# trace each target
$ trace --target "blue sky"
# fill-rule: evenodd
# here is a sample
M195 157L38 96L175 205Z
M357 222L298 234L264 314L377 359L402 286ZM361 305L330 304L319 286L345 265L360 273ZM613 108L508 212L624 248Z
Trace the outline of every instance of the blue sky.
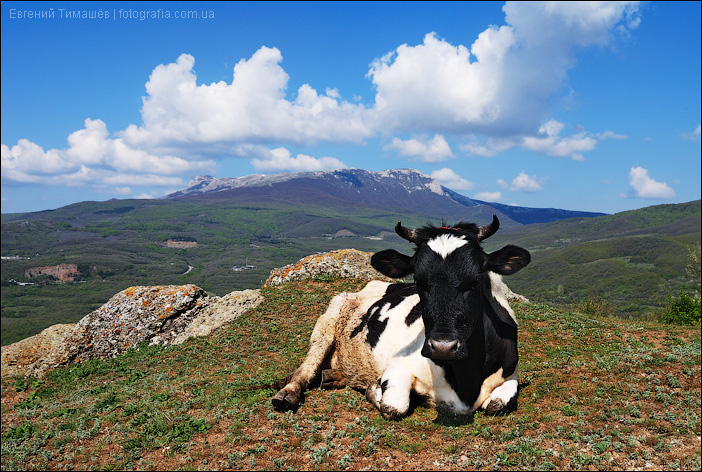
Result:
M2 213L48 210L79 201L118 198L156 198L186 186L197 174L223 177L347 168L371 169L415 168L468 197L530 207L550 207L611 213L658 204L700 199L701 2L368 2L234 2L2 2L1 63Z

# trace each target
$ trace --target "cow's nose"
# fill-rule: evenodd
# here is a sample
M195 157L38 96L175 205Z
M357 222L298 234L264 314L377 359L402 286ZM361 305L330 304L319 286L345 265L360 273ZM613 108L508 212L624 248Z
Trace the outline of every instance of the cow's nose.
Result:
M458 340L454 339L443 339L429 339L427 343L429 348L429 357L438 360L453 360L457 355L460 348L460 344Z

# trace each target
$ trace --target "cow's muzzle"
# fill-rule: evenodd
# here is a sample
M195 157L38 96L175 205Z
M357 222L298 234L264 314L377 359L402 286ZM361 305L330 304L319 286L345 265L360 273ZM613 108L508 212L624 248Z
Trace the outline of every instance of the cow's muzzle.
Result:
M453 337L439 336L428 338L425 342L421 352L423 356L433 360L442 361L451 361L456 360L460 357L462 350L462 345L460 341Z

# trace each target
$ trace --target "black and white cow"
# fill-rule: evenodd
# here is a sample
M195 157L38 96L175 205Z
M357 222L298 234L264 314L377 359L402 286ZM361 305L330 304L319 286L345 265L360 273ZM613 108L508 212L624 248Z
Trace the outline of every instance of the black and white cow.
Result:
M460 223L452 227L427 227L409 230L398 223L395 229L400 236L416 245L415 252L411 257L390 249L374 254L371 260L372 267L392 278L401 278L413 274L415 283L392 283L372 281L360 292L339 294L333 298L327 310L318 320L312 333L310 349L303 363L293 374L289 383L271 399L276 410L293 409L299 404L303 392L321 372L321 386L333 388L347 386L365 391L367 399L388 419L400 419L408 414L412 390L436 408L463 415L481 408L494 415L516 408L518 380L517 322L504 294L501 276L515 273L530 262L529 251L510 245L487 255L479 243L496 232L500 222L494 215L492 223L481 228L471 223Z

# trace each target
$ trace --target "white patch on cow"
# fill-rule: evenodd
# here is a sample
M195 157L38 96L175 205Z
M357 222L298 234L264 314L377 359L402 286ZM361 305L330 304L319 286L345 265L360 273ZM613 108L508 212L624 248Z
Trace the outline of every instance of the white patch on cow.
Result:
M390 359L381 379L381 383L387 381L382 403L390 406L399 411L406 411L409 406L410 393L412 389L420 395L431 399L432 403L449 409L457 414L465 414L469 412L469 406L462 401L445 378L443 369L430 360L421 355L421 350L425 337L423 326L416 337L402 348Z
M445 259L455 250L467 244L467 240L462 237L458 237L450 234L443 234L431 240L427 243L430 248L444 259Z
M513 311L510 306L506 297L504 289L505 286L502 280L502 276L498 274L493 272L488 272L491 283L491 291L493 296L497 301L509 314L518 326L518 323Z
M423 323L414 323L410 326L406 325L405 320L406 316L419 301L419 296L415 294L406 298L391 309L389 302L381 307L378 319L381 322L387 319L387 324L380 336L376 345L373 349L373 355L378 366L385 366L394 355L406 347L408 339L412 340L416 339L420 332L423 332Z

